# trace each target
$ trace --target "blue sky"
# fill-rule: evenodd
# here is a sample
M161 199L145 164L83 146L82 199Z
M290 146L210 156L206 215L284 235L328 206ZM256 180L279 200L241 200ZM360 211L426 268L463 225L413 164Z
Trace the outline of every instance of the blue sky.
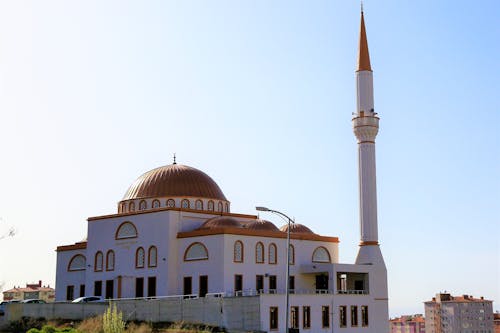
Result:
M232 212L255 213L255 205L265 205L283 211L320 234L340 237L340 261L353 263L359 242L356 143L350 123L355 106L354 74L359 26L359 2L347 1L88 1L4 1L0 3L0 139L2 158L0 177L0 230L16 227L17 236L0 241L0 279L6 288L40 280L55 285L55 246L72 243L86 237L86 217L115 212L116 204L136 177L148 170L171 162L174 151L180 162L203 170L217 182L232 203ZM375 107L381 118L377 147L377 163L380 243L388 266L391 316L423 312L423 302L441 290L493 299L496 310L500 299L499 206L500 199L499 102L499 6L498 1L367 1L363 3L375 86Z

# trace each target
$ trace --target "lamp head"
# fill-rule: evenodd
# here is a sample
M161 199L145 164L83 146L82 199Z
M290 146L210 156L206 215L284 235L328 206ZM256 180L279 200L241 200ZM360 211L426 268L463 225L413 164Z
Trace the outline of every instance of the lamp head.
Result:
M270 211L270 209L266 207L258 206L256 207L255 207L257 211Z

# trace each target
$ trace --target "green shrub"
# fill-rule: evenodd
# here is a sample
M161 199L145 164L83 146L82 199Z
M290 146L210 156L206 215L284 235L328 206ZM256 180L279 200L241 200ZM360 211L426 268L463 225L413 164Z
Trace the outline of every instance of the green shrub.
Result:
M53 327L48 325L44 325L42 328L41 333L57 333L58 331L59 330L55 330L57 329Z

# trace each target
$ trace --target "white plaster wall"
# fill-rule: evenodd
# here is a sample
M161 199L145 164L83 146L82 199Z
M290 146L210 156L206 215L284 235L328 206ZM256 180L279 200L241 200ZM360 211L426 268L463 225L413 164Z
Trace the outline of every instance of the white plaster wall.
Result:
M81 284L85 284L85 279L86 271L76 271L68 272L68 265L72 257L78 254L86 256L85 249L81 250L61 251L57 252L56 280L56 292L55 301L66 301L66 288L69 284L74 286L74 294L75 298L79 296L79 287ZM86 258L87 263L88 265L88 258Z

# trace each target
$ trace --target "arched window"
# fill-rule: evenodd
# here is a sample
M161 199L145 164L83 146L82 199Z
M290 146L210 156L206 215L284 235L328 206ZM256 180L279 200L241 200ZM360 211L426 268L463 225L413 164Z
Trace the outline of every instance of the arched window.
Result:
M109 250L107 253L106 258L106 270L109 271L113 271L115 267L115 255L113 250Z
M143 210L147 209L147 202L145 200L141 200L139 205L139 209L140 211Z
M95 255L94 267L94 271L98 272L103 270L103 253L100 251L98 251Z
M315 249L312 256L312 260L313 262L324 263L329 263L331 262L331 258L329 253L327 249L324 247L320 246Z
M190 205L189 200L185 199L184 198L181 202L181 207L186 209L190 208Z
M134 224L130 222L126 221L121 224L118 228L115 235L115 239L121 239L136 238L138 235L137 230Z
M176 207L175 206L175 201L172 199L168 199L166 203L166 206L170 208Z
M291 243L289 249L289 255L288 253L289 258L287 259L289 259L289 263L290 265L294 265L295 263L295 250L293 245Z
M155 246L151 246L148 251L148 267L156 267L157 265L157 249Z
M269 264L277 264L277 248L275 244L273 243L272 242L269 246L269 255L268 253L269 259Z
M244 247L242 242L238 240L234 244L234 248L233 261L236 262L242 263L244 260Z
M218 205L218 210L216 211L222 212L223 210L223 206L222 202L219 202Z
M258 242L256 245L256 263L264 263L264 246L262 242Z
M119 207L119 212L121 213L125 212L126 208L125 203L121 203Z
M196 200L195 205L195 209L198 210L203 210L203 202L200 200Z
M153 209L158 208L160 208L160 201L155 199L152 203L152 207Z
M136 268L143 268L145 264L145 252L143 248L141 247L139 247L136 251L135 264Z
M210 211L214 211L214 203L211 199L209 202L208 200L208 210Z
M229 205L227 202L225 205L225 212L229 212Z
M129 203L129 210L130 212L134 212L135 210L135 204L133 201Z
M80 254L76 254L78 255L73 256L70 261L68 265L68 271L81 271L86 269L86 257Z
M201 243L199 242L195 242L197 243L192 243L186 250L184 256L184 261L208 260L208 251L205 246Z

